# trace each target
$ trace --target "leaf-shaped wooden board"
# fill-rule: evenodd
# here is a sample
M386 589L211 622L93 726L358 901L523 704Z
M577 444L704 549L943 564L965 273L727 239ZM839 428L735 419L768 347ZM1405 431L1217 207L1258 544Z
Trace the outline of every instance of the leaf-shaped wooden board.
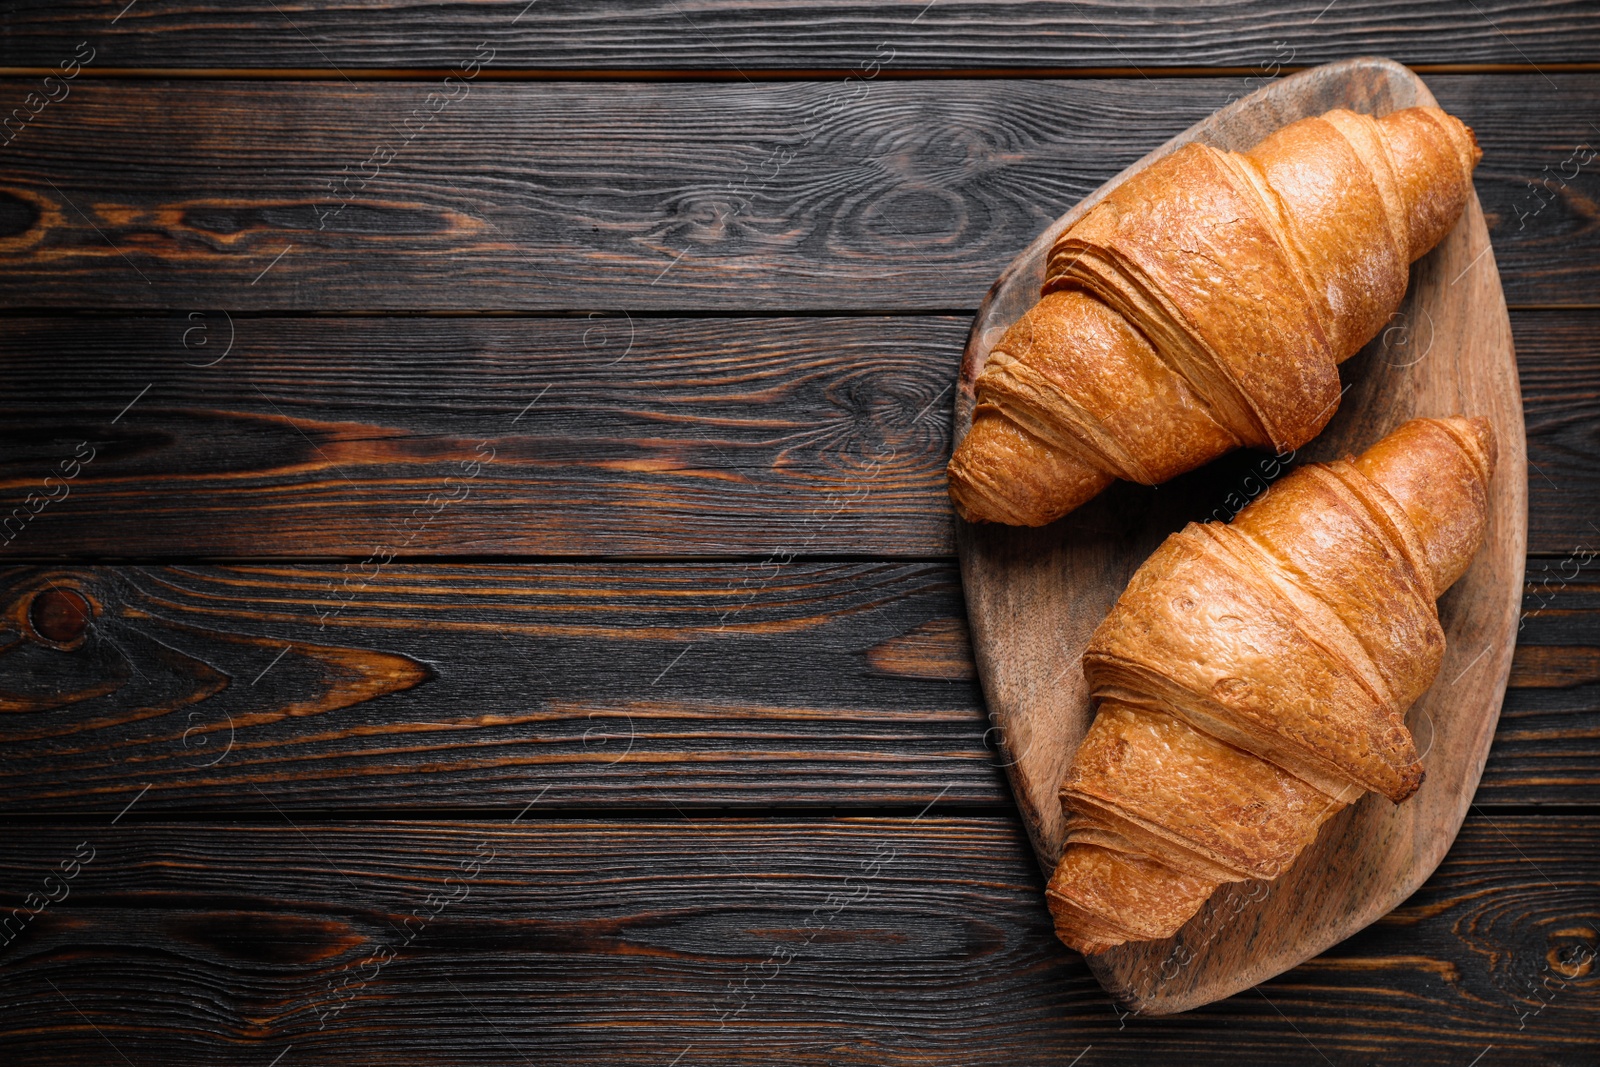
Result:
M1292 869L1275 882L1226 884L1175 937L1157 942L1130 943L1088 958L1095 975L1117 1000L1148 1015L1180 1012L1242 991L1319 953L1386 914L1414 892L1443 859L1463 820L1482 772L1506 686L1518 623L1526 539L1526 451L1519 387L1508 317L1481 209L1475 196L1455 229L1412 269L1407 297L1386 331L1340 369L1348 390L1333 421L1295 460L1321 460L1359 452L1411 417L1460 413L1489 416L1499 435L1499 464L1492 483L1489 538L1469 571L1439 602L1448 648L1439 677L1407 716L1427 772L1421 791L1399 806L1371 793L1328 823ZM977 663L1009 778L1041 864L1048 877L1062 849L1065 825L1057 790L1093 715L1079 661L1091 633L1152 549L1187 521L1229 517L1276 469L1269 456L1241 451L1155 489L1120 482L1090 504L1051 526L1035 529L958 523L958 545ZM1038 298L1047 253L1055 238L1120 181L1192 140L1242 152L1284 124L1339 106L1376 115L1435 100L1421 80L1401 65L1382 59L1351 59L1288 76L1225 108L1135 163L1058 220L1007 267L982 304L967 343L956 399L956 441L970 428L975 379L1004 330Z

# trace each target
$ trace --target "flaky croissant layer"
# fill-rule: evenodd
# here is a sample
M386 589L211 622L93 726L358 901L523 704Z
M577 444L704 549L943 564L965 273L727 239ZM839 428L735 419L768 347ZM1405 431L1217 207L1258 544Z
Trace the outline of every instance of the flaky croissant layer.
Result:
M967 520L1041 526L1077 508L1118 478L1155 485L1242 444L1288 451L1310 440L1336 412L1340 391L1336 366L1373 338L1401 303L1411 263L1435 246L1454 225L1471 196L1471 172L1480 155L1470 129L1435 107L1417 107L1376 118L1339 109L1285 126L1246 154L1191 143L1123 182L1060 237L1050 255L1042 298L1009 329L989 356L978 382L973 424L947 468L951 500Z
M1067 846L1047 890L1058 934L1071 948L1094 953L1124 941L1169 937L1226 881L1276 878L1288 868L1326 820L1370 789L1400 803L1419 788L1424 773L1403 716L1437 675L1445 644L1435 601L1465 570L1484 539L1496 440L1487 419L1455 417L1409 421L1355 460L1304 466L1287 475L1228 524L1192 524L1167 539L1142 567L1091 639L1082 662L1098 711L1061 789L1068 818Z

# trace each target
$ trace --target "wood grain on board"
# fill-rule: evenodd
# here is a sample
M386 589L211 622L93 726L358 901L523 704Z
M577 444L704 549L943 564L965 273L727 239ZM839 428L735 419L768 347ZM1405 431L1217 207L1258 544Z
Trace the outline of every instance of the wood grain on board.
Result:
M286 811L518 809L536 794L545 808L786 808L1013 809L973 664L954 563L769 563L456 564L191 566L14 568L0 572L0 810L115 813L137 795L140 810L196 816L270 810L259 789ZM1600 587L1578 559L1534 560L1505 708L1476 802L1486 805L1592 806L1600 784Z
M124 0L11 0L0 20L0 64L43 66L87 37L96 44L104 66L196 68L453 68L483 40L494 43L494 69L580 71L718 71L732 74L809 68L872 75L879 70L1078 69L1218 66L1257 69L1276 63L1316 64L1356 54L1384 54L1409 64L1544 64L1593 60L1600 38L1588 7L1576 0L1517 3L1510 0L1441 0L1399 8L1366 0L1277 0L1273 2L1137 3L1079 0L1069 4L903 0L880 3L840 2L797 7L735 0L620 2L493 0L388 4L381 19L353 0L289 4L195 0L130 5Z
M7 1005L1 1047L13 1063L241 1064L300 1063L672 1063L910 1064L959 1059L966 1064L1068 1063L1091 1045L1094 1064L1361 1063L1460 1067L1495 1046L1479 1064L1582 1064L1600 1021L1596 956L1600 901L1584 891L1600 880L1600 824L1595 817L1472 817L1447 862L1416 896L1368 931L1251 994L1169 1019L1122 1015L1095 985L1081 959L1055 941L1023 834L1011 818L549 820L534 805L519 823L290 823L271 812L258 824L141 823L137 808L119 823L20 824L0 860L0 890L17 905L46 884L59 901L30 916L0 950L0 1003Z
M1292 868L1271 883L1228 884L1170 939L1121 944L1090 957L1090 966L1119 1001L1153 1014L1179 1012L1240 992L1310 957L1380 918L1412 893L1443 858L1471 802L1494 735L1515 644L1527 537L1527 464L1517 369L1508 318L1481 211L1474 196L1457 225L1416 267L1395 319L1405 329L1385 331L1341 370L1349 386L1331 423L1296 459L1319 460L1357 453L1412 417L1463 414L1487 416L1495 427L1499 460L1489 491L1489 521L1482 550L1439 604L1448 647L1435 684L1408 712L1428 774L1418 793L1399 806L1370 795L1328 822ZM1045 872L1054 868L1066 840L1066 821L1057 790L1095 711L1078 663L1091 634L1153 548L1176 528L1164 506L1135 511L1114 489L1060 522L1036 530L958 523L962 570L978 667L1018 804ZM1354 60L1309 70L1260 90L1157 149L1057 221L1004 271L975 317L957 392L956 441L970 428L975 382L994 343L1038 298L1047 254L1057 237L1121 180L1192 140L1242 152L1287 123L1341 106L1376 115L1434 100L1417 75L1386 61ZM1161 981L1160 961L1180 948L1195 957L1178 979Z
M0 317L0 560L101 555L166 559L200 556L365 558L379 546L398 555L654 555L941 557L955 550L943 469L949 454L951 376L969 327L967 317L744 318L248 317L199 312L150 317ZM1593 357L1600 310L1513 312L1529 437L1530 550L1562 559L1584 544L1600 547L1600 371ZM1206 516L1250 478L1262 457L1242 451L1156 490L1119 490L1168 509L1169 528ZM93 457L63 491L43 479L89 449ZM1433 342L1419 329L1413 349ZM1347 365L1347 381L1369 373Z
M328 81L73 81L67 97L44 105L0 147L0 295L12 307L473 310L971 310L1003 267L1055 217L1148 150L1263 83L1261 78L873 81L846 90L827 82L635 83L351 83ZM1600 138L1586 117L1600 111L1600 88L1588 74L1440 75L1431 78L1442 104L1472 125L1486 155L1475 176L1512 304L1600 304L1600 167L1591 148ZM39 79L0 79L0 114L24 103Z

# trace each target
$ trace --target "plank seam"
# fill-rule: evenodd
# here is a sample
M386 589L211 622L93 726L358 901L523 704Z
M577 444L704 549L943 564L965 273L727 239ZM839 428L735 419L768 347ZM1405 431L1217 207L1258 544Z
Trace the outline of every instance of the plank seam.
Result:
M571 81L580 82L787 82L829 81L860 77L859 68L586 68L501 68L484 68L474 76L479 82ZM85 67L77 76L84 80L203 80L433 82L458 73L452 68L414 67L365 68L269 67ZM1136 79L1173 79L1261 77L1260 67L1218 66L1152 66L1138 67L1002 67L881 69L874 77L877 81L1030 79L1035 80ZM1551 61L1542 63L1451 63L1410 65L1410 69L1424 75L1455 74L1541 75L1551 73L1600 73L1600 61ZM59 74L53 67L0 66L0 77L35 78ZM1280 67L1283 76L1311 69L1311 65Z

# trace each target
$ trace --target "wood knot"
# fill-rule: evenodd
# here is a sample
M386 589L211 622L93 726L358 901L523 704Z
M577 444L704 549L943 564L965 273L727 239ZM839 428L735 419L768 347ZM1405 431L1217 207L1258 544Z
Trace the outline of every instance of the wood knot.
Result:
M33 229L40 222L41 212L36 204L8 192L0 191L0 239L19 236Z
M76 591L51 588L38 592L32 599L28 612L29 623L35 635L47 644L62 648L76 647L82 640L91 622L93 609L88 600Z

